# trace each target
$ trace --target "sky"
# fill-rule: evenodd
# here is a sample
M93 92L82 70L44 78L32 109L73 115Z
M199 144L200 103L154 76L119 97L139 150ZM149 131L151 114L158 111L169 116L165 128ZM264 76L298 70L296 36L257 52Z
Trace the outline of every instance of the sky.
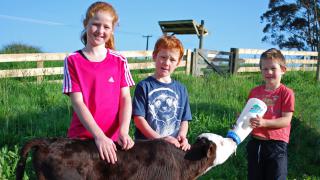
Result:
M147 39L142 36L151 35L148 49L152 50L155 42L162 34L158 21L185 20L194 20L200 24L201 20L204 20L204 24L209 33L203 40L203 48L213 50L228 51L232 48L266 49L272 47L272 45L261 41L263 34L262 30L264 26L259 17L267 10L268 0L110 0L105 1L113 5L119 16L120 20L115 32L115 37L116 49L120 51L145 50ZM13 43L21 43L33 46L38 47L44 52L60 53L61 52L72 52L84 48L80 40L80 34L83 29L82 24L87 8L95 1L91 0L54 0L50 1L42 0L0 0L0 48ZM199 48L199 38L195 35L177 35L187 49Z

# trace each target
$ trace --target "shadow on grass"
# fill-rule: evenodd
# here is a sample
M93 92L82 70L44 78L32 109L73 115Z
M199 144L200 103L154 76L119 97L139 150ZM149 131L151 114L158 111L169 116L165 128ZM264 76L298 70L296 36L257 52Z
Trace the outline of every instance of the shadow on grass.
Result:
M292 125L291 129L291 133L290 140L288 148L288 159L289 177L295 178L299 177L303 179L310 176L320 178L320 136L319 132L314 128L308 126L302 119L298 119L297 117L293 117L291 124Z

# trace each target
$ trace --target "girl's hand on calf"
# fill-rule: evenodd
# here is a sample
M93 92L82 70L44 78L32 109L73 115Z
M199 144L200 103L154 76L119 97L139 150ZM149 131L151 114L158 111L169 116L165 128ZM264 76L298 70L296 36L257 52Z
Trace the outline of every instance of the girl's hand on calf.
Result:
M117 151L116 146L112 140L104 135L104 136L99 137L95 138L95 142L99 152L100 156L102 160L106 160L109 163L115 164L117 160L116 151Z
M127 134L120 134L117 142L122 146L122 149L127 150L133 147L134 143L134 142L131 137Z

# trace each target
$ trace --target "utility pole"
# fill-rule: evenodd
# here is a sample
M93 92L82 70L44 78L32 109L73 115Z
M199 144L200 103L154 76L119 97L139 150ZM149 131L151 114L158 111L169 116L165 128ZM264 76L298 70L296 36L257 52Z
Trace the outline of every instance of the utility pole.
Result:
M143 35L144 38L147 38L146 47L146 51L148 51L149 38L153 36L151 35Z

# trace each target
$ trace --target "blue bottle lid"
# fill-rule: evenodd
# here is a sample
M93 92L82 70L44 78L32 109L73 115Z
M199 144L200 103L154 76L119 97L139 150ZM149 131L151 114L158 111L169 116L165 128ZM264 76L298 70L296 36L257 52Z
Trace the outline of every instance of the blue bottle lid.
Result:
M235 141L238 146L241 142L241 139L239 137L234 131L230 130L229 130L226 137L229 138L233 139L233 141Z

